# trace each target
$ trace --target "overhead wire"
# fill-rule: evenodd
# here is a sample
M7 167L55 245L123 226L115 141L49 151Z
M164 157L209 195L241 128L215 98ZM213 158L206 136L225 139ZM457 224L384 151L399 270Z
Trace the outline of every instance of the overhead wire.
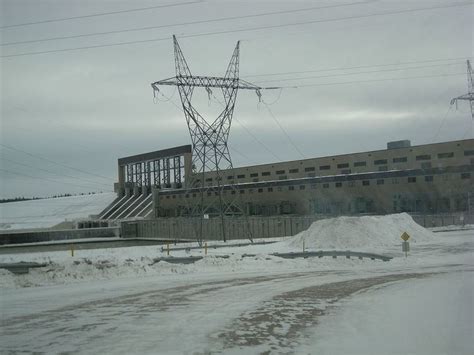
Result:
M0 142L0 146L1 146L10 150L16 151L41 160L66 168L83 173L89 175L102 178L107 180L109 181L114 179L112 178L93 173L84 170L69 166L65 164L57 162L48 158L43 157L39 155L28 152L8 145L1 143Z
M180 38L192 38L225 34L247 32L278 28L297 26L309 24L332 22L366 18L417 12L458 7L472 5L472 2L463 2L451 4L401 10L381 12L377 13L357 15L326 19L322 19L296 22L290 23L250 27L238 29L234 29L181 35ZM120 42L102 44L49 50L2 55L0 58L6 58L24 56L72 51L90 49L110 47L134 44L154 42L169 40L169 36L166 37Z
M416 64L423 63L437 62L446 61L457 61L462 60L464 61L468 58L473 58L468 56L466 57L459 57L439 59L429 59L413 61L401 61L389 63L374 64L366 65L355 66L343 67L338 67L321 69L300 71L283 72L275 73L258 74L248 75L243 76L243 78L272 76L300 74L331 71L346 70L359 69L377 67L393 66L398 65Z
M258 83L281 82L286 81L301 80L305 80L319 78L324 78L344 76L353 75L367 74L385 72L389 72L405 70L432 68L432 67L449 66L463 64L465 64L460 62L458 63L448 63L428 65L419 66L411 67L407 67L387 69L374 70L368 71L364 71L348 73L332 74L328 75L312 76L301 77L291 78L275 79L258 81Z
M452 105L449 105L448 109L444 115L439 125L436 133L432 139L433 142L437 139L446 120L450 111L451 111L452 107Z
M4 107L7 107L6 111L10 111L17 110L24 112L30 115L37 114L31 110L24 107L21 107L17 105L13 105L8 103L4 103ZM71 127L60 122L61 121L45 118L41 119L42 123L47 122L54 125L56 127L63 127L64 129L71 130ZM68 144L76 146L81 148L85 152L92 154L89 150L87 146L73 142L68 141ZM113 145L119 148L125 149L129 149L131 147L120 144L115 141L111 141L106 144ZM22 131L37 132L32 129L28 129L24 127L14 127L15 130ZM80 139L84 140L84 138L91 140L95 140L93 136L89 135L82 135Z
M57 176L70 178L90 183L97 185L110 187L110 185L108 184L102 183L95 181L75 176L64 174L62 174L42 168L22 163L6 158L2 157L0 160L7 161L11 163L30 168L37 170L46 172Z
M386 78L378 79L362 80L348 81L344 82L324 83L305 84L297 85L297 84L290 86L281 86L282 89L288 88L297 89L295 88L310 87L324 86L341 85L351 84L366 83L377 82L388 81L407 80L411 79L430 78L445 77L461 75L465 75L465 73L450 73L452 74L447 74L416 76L403 77L393 78Z
M24 173L20 173L5 169L1 168L0 167L0 171L2 171L11 174L26 177L35 180L39 179L42 180L52 182L57 184L61 184L72 185L72 186L90 189L93 187L77 184L71 183L63 181L54 180L42 177L36 176L32 176Z
M235 153L237 153L237 155L239 155L245 159L249 162L253 164L257 164L256 163L253 159L250 158L245 154L236 149L233 146L228 148Z
M42 20L22 23L6 25L0 26L0 29L33 25L48 23L57 22L87 18L98 17L103 16L120 14L134 12L144 11L161 8L165 8L181 6L194 4L198 3L202 3L202 0L195 1L190 1L178 3L166 4L137 8L123 10L119 10L99 13L83 15L67 17L55 19Z
M378 0L369 0L361 2L337 4L322 6L315 6L298 9L277 11L253 14L237 16L224 17L212 19L201 20L184 22L169 24L142 27L108 31L90 33L66 36L61 36L39 39L1 43L0 46L4 46L51 41L56 40L61 40L87 37L104 35L124 33L141 31L155 29L202 24L220 22L239 19L252 18L301 12L305 12L313 10L331 8L353 6L371 3Z
M251 137L259 144L278 161L279 161L283 160L275 154L274 151L269 148L253 134L251 132L248 128L235 117L233 117L233 120L246 131L249 136ZM212 92L211 96L223 107L225 107L225 106Z
M263 100L262 101L262 102L273 119L274 121L283 133L291 145L304 160L306 157L302 152L296 145L287 132L276 117L275 116L267 103Z

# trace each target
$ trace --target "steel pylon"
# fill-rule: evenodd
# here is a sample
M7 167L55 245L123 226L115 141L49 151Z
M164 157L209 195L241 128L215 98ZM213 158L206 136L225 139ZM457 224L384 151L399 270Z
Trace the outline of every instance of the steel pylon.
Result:
M228 141L237 95L239 89L254 90L260 98L260 90L274 88L262 88L239 78L239 61L240 41L238 41L234 50L229 64L223 77L198 76L192 75L175 35L173 35L174 53L176 76L155 82L151 84L154 92L158 92L161 85L177 86L192 143L193 154L192 158L193 170L191 181L185 183L187 188L197 188L200 194L199 201L191 204L183 211L183 215L199 218L200 226L196 232L198 241L203 241L202 226L205 216L221 218L223 240L226 240L225 218L229 216L242 216L246 219L247 215L239 200L239 194L233 182L222 175L222 170L232 171L233 167L228 145ZM224 99L224 108L217 118L212 121L206 120L196 109L192 103L192 97L195 88L204 88L210 96L212 88L220 88ZM205 172L213 172L215 178L211 187L205 184ZM247 228L249 239L252 239L249 228Z
M467 69L468 89L468 93L452 99L451 101L451 105L456 104L457 106L458 101L469 101L471 112L471 116L474 121L474 86L472 69L471 64L469 60L467 60Z

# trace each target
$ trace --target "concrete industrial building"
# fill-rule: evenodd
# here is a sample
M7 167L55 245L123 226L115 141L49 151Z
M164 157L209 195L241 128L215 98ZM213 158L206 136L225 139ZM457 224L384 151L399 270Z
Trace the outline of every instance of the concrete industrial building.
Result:
M411 146L409 140L387 143L387 149L235 168L231 171L224 171L224 181L216 181L216 174L212 171L201 176L207 186L224 185L224 194L237 194L241 204L249 215L273 216L278 215L304 215L321 214L325 215L410 212L428 214L467 211L471 211L474 204L474 139ZM118 159L118 182L114 187L119 196L99 217L103 219L174 217L186 215L190 205L201 199L200 189L187 185L193 172L191 147L189 145ZM215 196L211 187L203 197L203 203ZM234 184L238 190L231 189L229 184Z

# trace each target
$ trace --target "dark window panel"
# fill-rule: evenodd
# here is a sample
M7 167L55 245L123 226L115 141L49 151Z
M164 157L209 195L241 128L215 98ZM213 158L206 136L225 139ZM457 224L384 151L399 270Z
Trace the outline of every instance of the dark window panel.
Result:
M397 158L393 158L393 163L402 163L407 162L407 157L395 157Z
M448 152L444 153L440 153L437 155L438 159L450 158L454 157L454 153L452 152Z
M416 156L416 160L418 161L425 160L429 160L431 159L431 155L425 154L427 155L420 155Z

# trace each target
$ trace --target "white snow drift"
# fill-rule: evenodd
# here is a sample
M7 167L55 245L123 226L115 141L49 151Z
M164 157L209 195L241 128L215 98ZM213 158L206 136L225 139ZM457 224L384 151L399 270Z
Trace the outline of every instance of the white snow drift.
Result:
M434 239L434 233L419 225L406 213L381 216L345 217L340 217L316 221L311 225L309 229L298 234L285 242L290 247L302 249L303 241L307 249L322 249L375 251L382 252L395 246L401 243L401 235L406 231L410 236L410 242L428 242Z

